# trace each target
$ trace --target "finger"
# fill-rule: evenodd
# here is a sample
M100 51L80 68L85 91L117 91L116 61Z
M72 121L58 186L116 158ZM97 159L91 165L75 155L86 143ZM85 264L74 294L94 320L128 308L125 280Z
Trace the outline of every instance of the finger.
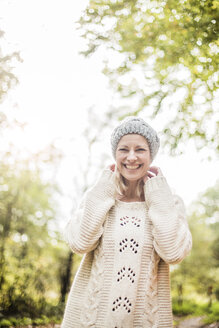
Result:
M147 176L150 178L154 177L157 175L155 173L151 171L147 171Z
M159 171L159 168L155 166L151 166L149 169L149 171L156 175L158 175Z
M111 164L110 166L110 170L114 172L115 170L115 164Z

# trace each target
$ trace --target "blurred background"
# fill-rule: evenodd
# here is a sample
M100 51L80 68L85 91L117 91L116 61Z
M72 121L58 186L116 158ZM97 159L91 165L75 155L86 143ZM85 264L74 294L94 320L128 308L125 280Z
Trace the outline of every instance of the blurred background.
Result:
M218 76L218 30L219 2L211 0L170 0L159 1L127 0L83 0L79 1L63 0L0 0L0 237L0 327L57 324L61 321L66 298L81 258L70 251L63 238L62 232L65 225L72 215L86 189L94 183L102 168L113 162L110 146L110 135L113 127L128 114L142 117L158 131L161 141L161 148L153 164L160 166L173 191L183 198L187 208L188 220L193 236L193 251L180 265L171 266L173 309L176 319L182 315L204 316L206 325L219 320L219 107Z

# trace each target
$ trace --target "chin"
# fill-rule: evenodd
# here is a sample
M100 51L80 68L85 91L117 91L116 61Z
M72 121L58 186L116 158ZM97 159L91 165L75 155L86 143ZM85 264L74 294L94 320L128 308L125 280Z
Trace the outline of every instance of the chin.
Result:
M138 181L142 179L143 179L144 175L136 176L130 176L126 174L125 175L121 173L122 176L128 181L133 182Z

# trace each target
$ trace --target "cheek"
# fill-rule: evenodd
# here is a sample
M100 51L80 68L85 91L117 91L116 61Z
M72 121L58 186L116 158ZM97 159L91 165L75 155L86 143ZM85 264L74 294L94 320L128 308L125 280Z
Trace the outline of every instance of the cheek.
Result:
M151 159L149 153L147 156L143 158L144 162L150 164L151 164Z
M146 156L148 157L142 159L142 161L144 164L144 170L146 173L149 168L151 164L151 161L150 156Z
M116 164L118 168L121 167L122 162L123 161L119 158L116 159Z
M116 165L119 172L121 171L122 167L123 160L123 156L119 155L121 156L117 155L119 156L116 156Z

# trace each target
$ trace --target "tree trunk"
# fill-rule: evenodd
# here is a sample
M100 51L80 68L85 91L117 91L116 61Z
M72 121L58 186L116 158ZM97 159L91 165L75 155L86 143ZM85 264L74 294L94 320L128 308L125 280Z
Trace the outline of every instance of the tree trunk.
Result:
M5 216L3 220L3 229L1 238L0 253L0 292L2 289L2 287L5 280L4 273L5 275L5 246L6 240L9 235L11 227L12 214L12 210L13 204L12 202L7 205L7 211Z
M64 304L65 300L67 294L69 290L71 281L70 282L72 266L74 261L74 253L71 252L73 251L70 251L66 260L66 264L61 272L60 277L61 282L60 295L60 302Z

